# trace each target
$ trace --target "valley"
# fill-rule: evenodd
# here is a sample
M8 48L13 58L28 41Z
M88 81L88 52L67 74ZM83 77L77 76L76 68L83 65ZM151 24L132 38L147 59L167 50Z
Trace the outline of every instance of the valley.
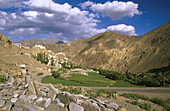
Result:
M56 41L50 40L44 41L46 40L32 39L29 42L25 41L15 43L0 33L0 84L1 88L0 109L6 110L8 108L13 111L14 107L12 106L18 107L15 103L11 102L15 98L18 102L21 98L14 97L12 100L11 96L18 91L21 96L23 91L27 99L36 96L36 101L38 96L47 98L54 102L54 98L50 96L53 91L55 96L56 100L56 96L62 100L65 96L59 94L65 91L70 93L79 100L86 97L86 101L92 101L98 106L89 106L89 108L96 108L96 111L100 111L103 109L111 111L121 111L121 109L127 110L134 109L130 111L154 110L159 109L159 111L170 110L168 105L170 97L169 95L170 73L169 67L170 65L170 48L169 50L170 42L170 22L168 22L150 32L138 37L121 34L109 31L97 35L90 38L83 38L67 43L57 44L58 38ZM51 102L45 106L38 106L38 102L28 100L29 103L26 102L24 108L29 110L33 108L39 111L45 110L50 111L51 106L53 103ZM67 110L71 102L67 104L61 102L61 107ZM82 103L74 102L76 105L81 104L81 108L85 109ZM34 103L36 106L32 107L28 106ZM40 102L44 101L48 102L46 98ZM40 94L39 90L45 92ZM10 87L15 88L10 91ZM163 96L158 97L159 93ZM9 99L3 99L9 96ZM15 84L19 81L19 85ZM137 96L137 100L133 98ZM100 99L98 101L94 98ZM25 78L29 77L29 80ZM159 87L157 88L151 88L153 87ZM4 91L3 88L7 88ZM46 87L48 91L45 91ZM102 101L108 101L105 103ZM58 97L59 95L63 98Z

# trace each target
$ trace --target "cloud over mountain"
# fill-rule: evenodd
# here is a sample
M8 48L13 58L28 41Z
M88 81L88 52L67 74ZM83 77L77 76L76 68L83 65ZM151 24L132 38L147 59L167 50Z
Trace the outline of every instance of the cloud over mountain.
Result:
M77 39L81 37L90 37L99 33L106 32L104 31L110 30L114 31L113 28L97 28L98 22L102 22L100 20L95 13L93 13L87 10L82 10L67 3L61 4L57 3L52 0L30 0L24 1L26 0L20 1L12 0L14 2L9 2L10 0L8 0L4 1L0 0L0 5L5 4L9 4L1 8L17 7L21 7L20 3L25 5L21 8L26 10L23 11L23 10L11 12L0 11L0 28L1 32L6 32L12 36L13 37L18 37L22 38L22 37L35 35L42 34L40 35L47 34L45 35L51 34L56 35L56 37L60 39L65 41L65 42ZM110 8L115 8L114 5L116 3L107 2L104 4L95 4L91 2L86 2L86 4L82 2L81 6L85 8L90 5L91 5L90 9L94 11L99 11L103 12L104 15L109 16L111 16L104 12L108 11L114 19L119 18L126 15L122 13L125 13L127 11L119 12L114 12L109 11L109 9L106 9L106 4L107 5L111 4ZM134 16L134 14L138 14L139 12L134 8L133 10L133 5L137 8L137 4L134 4L132 2L128 3L123 2L119 3L118 1L118 4L124 4L126 9L128 9L132 8L132 11L127 12L128 16ZM133 34L129 32L124 30L119 31L125 34L131 35ZM117 16L111 13L121 13L120 15ZM126 4L131 4L127 6L131 8L127 8ZM135 31L135 28L131 30ZM101 7L105 7L105 8L101 8ZM99 6L98 8L96 7Z
M113 19L113 20L117 20L122 18L123 17L127 16L132 17L136 14L140 14L143 13L139 11L138 8L138 4L136 4L132 2L123 2L115 1L111 2L109 1L103 4L99 3L96 3L98 4L88 1L80 4L83 9L86 9L86 7L90 6L90 9L95 12L98 12L103 14L103 16L107 16Z
M107 31L113 31L117 33L120 33L128 35L136 36L137 34L135 32L135 28L132 26L131 25L119 24L120 25L115 25L107 27Z

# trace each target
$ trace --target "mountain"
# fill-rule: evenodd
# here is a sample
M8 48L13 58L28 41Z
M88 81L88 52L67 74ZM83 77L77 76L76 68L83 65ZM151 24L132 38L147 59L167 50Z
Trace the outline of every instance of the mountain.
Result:
M7 43L7 42L11 42L12 43L10 39L7 38L7 37L0 33L0 41L1 45Z
M32 58L32 57L27 55L23 55L22 52L23 49L18 48L20 47L14 46L13 47L11 40L6 37L0 33L0 73L3 69L3 71L9 71L13 73L16 73L16 70L19 69L19 65L22 64L26 64L27 68L31 71L33 72L31 73L35 73L36 68L46 67L45 66L45 65Z
M88 46L88 43L89 39L87 38L82 38L78 39L74 41L68 43L60 44L43 44L47 49L51 50L56 53L59 52L64 52L68 58L73 58L75 56L82 50L87 46Z
M51 45L45 46L55 52L57 52L62 51L72 59L74 63L80 64L84 67L98 68L102 68L104 69L117 71L122 73L131 72L135 73L142 72L153 71L159 69L165 68L167 72L170 62L170 21L168 21L168 22L153 30L143 35L138 37L132 36L128 36L123 34L119 34L114 32L108 32L102 33L90 38L82 38L75 41L59 45Z
M20 43L25 46L31 46L39 43L46 44L61 44L65 42L58 40L60 39L54 38L42 39L36 38L32 38L34 39L30 39L26 41L24 40L17 42Z

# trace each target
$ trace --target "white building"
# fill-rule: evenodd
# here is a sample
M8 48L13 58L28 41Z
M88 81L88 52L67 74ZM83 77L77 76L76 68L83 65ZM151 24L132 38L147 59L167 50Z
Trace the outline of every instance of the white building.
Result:
M39 47L41 49L46 49L45 46L40 45L36 45L33 47Z
M22 47L22 44L20 43L13 43L11 44L20 48Z

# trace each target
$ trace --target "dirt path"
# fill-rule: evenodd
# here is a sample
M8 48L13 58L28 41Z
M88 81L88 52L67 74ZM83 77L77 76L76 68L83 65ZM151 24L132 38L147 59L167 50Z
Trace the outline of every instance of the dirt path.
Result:
M101 89L113 91L122 92L132 92L136 93L134 92L139 93L159 93L170 94L170 88L159 88L161 87L157 88L153 87L141 88L130 88L124 87L118 88L120 87L116 88L118 87L91 87L91 89L97 90Z
M169 103L170 103L170 88L159 88L161 87L157 88L153 87L141 88L134 88L120 87L122 88L116 87L108 87L110 88L106 87L91 87L91 89L96 90L105 89L103 90L117 91L119 94L124 93L134 93L147 96L150 97L154 97L159 98L165 100Z

